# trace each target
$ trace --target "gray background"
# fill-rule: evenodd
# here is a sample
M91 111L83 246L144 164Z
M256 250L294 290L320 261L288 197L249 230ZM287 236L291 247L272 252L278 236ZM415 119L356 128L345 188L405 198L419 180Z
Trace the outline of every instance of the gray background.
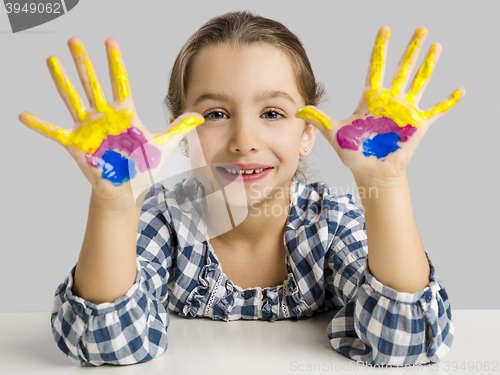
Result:
M68 14L36 28L15 34L11 33L6 12L0 9L0 96L3 139L0 156L3 164L1 221L2 239L0 270L0 311L50 311L53 294L77 260L85 230L91 188L76 164L63 148L23 126L16 118L23 109L63 127L72 128L71 118L58 94L45 64L45 59L52 54L58 55L84 97L66 42L73 35L83 39L102 79L108 98L112 97L103 40L110 36L116 37L120 44L140 117L151 132L161 132L168 124L162 101L167 89L168 76L178 51L189 36L210 18L234 10L247 10L280 21L299 36L305 46L318 80L326 85L328 100L319 106L333 117L346 118L358 103L377 29L386 23L392 30L386 74L386 86L415 28L421 25L429 29L425 52L434 41L443 44L443 52L421 103L421 108L431 107L461 85L467 89L467 97L428 131L407 169L416 218L425 248L435 263L437 272L447 289L453 309L499 309L497 269L499 245L497 235L499 200L497 190L499 123L494 108L499 108L498 80L499 49L498 16L500 9L498 1L332 1L201 1L197 2L89 0L81 2ZM318 139L313 152L307 159L313 173L311 180L321 180L345 192L354 193L354 183L351 173L339 160L335 152L318 131ZM186 162L177 150L168 162Z

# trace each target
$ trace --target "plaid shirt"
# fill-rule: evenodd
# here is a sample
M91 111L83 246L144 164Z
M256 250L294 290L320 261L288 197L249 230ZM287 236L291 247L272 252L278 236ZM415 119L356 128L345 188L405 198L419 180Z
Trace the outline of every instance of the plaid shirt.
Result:
M195 177L184 179L171 190L156 182L144 199L137 237L137 279L126 294L112 303L93 304L73 294L72 288L75 266L56 292L51 320L53 334L59 348L71 359L81 366L98 366L106 363L121 365L147 361L162 354L168 348L167 329L170 322L169 309L186 318L207 317L216 320L259 319L273 321L292 318L296 319L332 309L339 310L325 330L332 349L356 361L372 364L399 366L437 362L450 351L454 335L454 327L447 293L427 255L431 269L429 286L412 294L397 291L380 283L369 271L367 264L367 241L363 211L354 201L351 195L335 196L324 182L305 184L294 178L290 190L292 203L284 235L288 276L282 285L264 288L257 287L243 289L232 283L223 272L209 241L204 221L200 219L199 208L194 202L205 196L203 186ZM430 325L433 337L427 333Z

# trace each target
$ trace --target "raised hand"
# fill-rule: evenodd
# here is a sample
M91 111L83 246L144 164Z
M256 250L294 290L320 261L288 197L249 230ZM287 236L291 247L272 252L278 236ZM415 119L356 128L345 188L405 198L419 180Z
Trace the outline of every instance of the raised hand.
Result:
M74 127L70 129L60 127L26 112L20 114L19 119L23 124L61 145L71 154L92 186L93 192L103 199L115 199L131 193L130 179L134 179L134 190L141 192L151 184L158 175L165 161L186 134L204 121L204 117L196 113L186 113L175 120L167 130L155 135L146 129L139 118L133 102L129 81L118 43L115 38L108 38L105 43L113 92L113 103L107 101L95 68L82 41L77 37L69 39L68 44L91 109L87 109L71 81L58 57L50 56L47 62L56 86L74 121Z
M416 30L399 62L389 88L383 88L383 82L390 28L383 25L378 32L360 102L352 115L344 120L336 120L313 106L303 107L297 113L297 117L312 121L332 145L345 165L355 174L371 178L388 179L397 178L404 175L406 167L422 137L433 123L463 98L466 90L462 87L458 88L449 96L432 108L424 111L420 110L418 106L421 97L429 81L442 49L438 42L432 45L406 93L404 93L428 32L422 27Z

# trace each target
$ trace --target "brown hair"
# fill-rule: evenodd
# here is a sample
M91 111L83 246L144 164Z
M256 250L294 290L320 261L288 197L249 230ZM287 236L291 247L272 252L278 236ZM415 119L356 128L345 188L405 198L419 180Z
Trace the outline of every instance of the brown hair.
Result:
M317 106L322 100L325 94L324 86L316 81L308 57L302 44L295 34L279 22L253 14L247 11L235 11L211 19L192 35L182 48L175 61L171 72L168 91L167 95L164 100L164 104L168 109L171 115L176 118L182 114L182 107L185 101L187 85L189 80L190 72L194 59L204 48L215 45L228 44L248 45L265 43L277 47L289 57L292 65L298 90L304 100L305 104ZM299 167L301 162L305 164L301 157L295 176L299 179L307 182L307 178L304 173L304 169ZM298 176L303 175L303 180Z

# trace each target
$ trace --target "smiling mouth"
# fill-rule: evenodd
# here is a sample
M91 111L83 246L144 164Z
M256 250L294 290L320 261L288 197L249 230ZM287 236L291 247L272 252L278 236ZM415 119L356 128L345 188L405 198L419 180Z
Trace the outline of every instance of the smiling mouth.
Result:
M272 167L259 169L249 170L243 170L237 169L239 170L233 169L229 169L222 167L216 167L219 168L230 174L237 176L241 175L245 176L246 175L255 175L260 173L266 170L271 169L272 169Z

